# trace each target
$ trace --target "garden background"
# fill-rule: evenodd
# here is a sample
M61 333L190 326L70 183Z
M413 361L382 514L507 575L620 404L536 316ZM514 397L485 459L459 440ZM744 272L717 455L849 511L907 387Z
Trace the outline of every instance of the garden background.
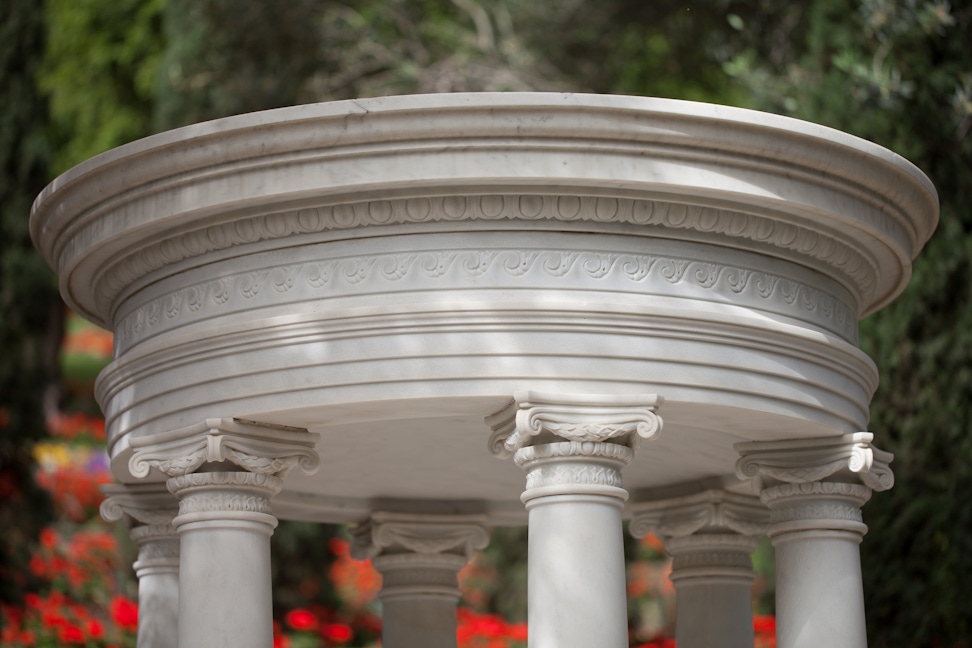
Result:
M101 151L161 130L231 114L315 101L418 92L557 90L661 96L753 107L818 122L873 140L909 158L929 175L940 191L942 224L914 267L913 283L896 303L862 322L862 346L882 370L870 426L879 447L895 452L895 489L877 495L863 510L870 532L861 546L871 646L972 646L972 309L972 1L916 0L710 0L703 2L661 0L98 0L3 0L0 4L0 602L0 645L132 646L137 615L132 548L124 531L98 520L99 484L107 481L103 421L91 396L93 378L110 358L111 337L67 312L57 296L56 279L30 245L27 224L32 199L55 175ZM293 646L373 646L380 631L374 569L349 557L346 530L321 525L282 523L273 539L277 644ZM465 648L525 645L525 531L497 528L489 547L464 570L459 644ZM632 646L669 646L674 611L667 561L656 539L627 542ZM765 546L756 556L760 576L754 596L759 645L772 645L772 552Z

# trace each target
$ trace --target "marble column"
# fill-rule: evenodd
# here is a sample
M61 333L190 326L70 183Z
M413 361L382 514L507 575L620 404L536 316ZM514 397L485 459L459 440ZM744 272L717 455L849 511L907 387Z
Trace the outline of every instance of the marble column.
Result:
M179 607L178 647L185 648L220 646L263 648L272 644L272 612L269 539L277 522L270 509L270 500L282 487L285 472L296 465L306 472L316 471L319 461L314 447L319 436L303 430L224 419L208 419L200 424L169 432L132 438L131 474L145 478L153 468L168 475L167 487L179 500L179 514L172 520L180 540Z
M620 648L628 646L625 577L621 513L628 494L621 486L621 469L632 461L635 441L652 437L662 428L656 409L663 399L654 395L607 396L517 392L509 406L486 419L493 431L489 445L499 457L513 456L515 463L527 472L526 488L521 498L528 511L529 537L528 562L529 648Z
M875 490L887 490L893 485L893 475L889 467L893 455L873 448L871 433L857 433L839 437L773 442L752 442L736 444L741 456L737 464L738 476L751 478L761 499L772 511L768 533L776 550L776 587L777 645L781 648L807 648L825 645L834 648L863 648L867 645L859 545L868 527L862 521L861 508Z
M137 637L137 645L141 648L177 648L179 591L179 540L172 522L177 513L178 501L162 483L129 485L108 485L101 488L106 497L101 506L102 517L107 521L124 520L131 538L138 548L138 556L133 566L137 577L139 613Z
M673 560L671 579L676 590L676 638L679 648L707 648L713 646L729 648L752 648L754 641L751 591L755 576L750 556L758 546L770 517L768 509L756 498L718 490L708 490L696 494L636 504L629 530L636 537L642 537L650 531L659 536Z
M383 580L379 596L382 603L382 645L386 648L457 648L456 607L460 597L457 575L475 551L488 545L489 535L484 518L477 516L418 515L383 512L374 512L370 519L355 529L351 553L359 559L372 558L375 568L382 574Z

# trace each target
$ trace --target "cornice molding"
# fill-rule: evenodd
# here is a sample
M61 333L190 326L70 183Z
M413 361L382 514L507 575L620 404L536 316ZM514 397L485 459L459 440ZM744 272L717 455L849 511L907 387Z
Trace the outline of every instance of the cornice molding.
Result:
M558 441L603 443L610 440L629 445L636 443L638 439L651 439L662 429L662 418L655 413L665 399L656 395L606 395L550 394L527 391L515 392L509 405L484 420L493 432L489 441L490 450L499 458L508 458L522 448L548 437ZM526 459L517 460L518 465L524 466Z
M905 285L911 260L928 238L937 220L938 201L931 183L913 165L877 145L818 125L752 111L659 99L574 94L488 93L380 98L304 106L233 117L160 134L110 151L63 174L43 191L33 206L31 235L51 266L65 271L66 298L82 313L105 324L110 317L97 303L98 284L119 285L98 277L107 258L153 257L156 243L161 264L233 245L230 239L265 241L270 237L307 236L320 228L353 228L431 222L434 209L441 221L464 220L509 218L505 210L515 208L519 218L589 219L593 226L602 222L663 228L708 230L732 247L764 239L784 257L826 257L834 274L848 281L864 264L877 268L874 298L861 306L870 311L891 299ZM557 195L551 207L532 193L561 190L582 196ZM136 279L139 267L112 270L121 283ZM620 200L642 201L652 207L622 207ZM365 203L360 197L378 194L384 199ZM678 212L701 210L697 219ZM671 216L662 205L679 205Z
M893 454L877 449L872 445L873 435L867 431L843 436L773 442L748 442L736 444L735 448L741 455L736 464L736 474L741 479L751 479L758 493L767 486L780 483L801 484L820 481L830 478L834 481L854 480L875 491L889 490L894 485L894 477L889 465L893 459Z
M131 438L130 442L133 452L129 462L130 473L137 478L146 478L153 467L171 477L178 477L192 473L206 463L231 462L246 471L261 474L282 476L295 465L308 474L316 473L320 460L315 448L319 435L300 428L293 428L233 419L207 419L198 424L175 430Z

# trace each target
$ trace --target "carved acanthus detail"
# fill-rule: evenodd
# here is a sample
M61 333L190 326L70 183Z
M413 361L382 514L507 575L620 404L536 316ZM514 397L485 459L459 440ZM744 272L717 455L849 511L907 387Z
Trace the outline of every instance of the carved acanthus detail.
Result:
M515 393L513 400L507 407L486 419L493 432L490 441L490 448L495 455L504 458L529 445L542 435L572 442L602 442L614 440L630 445L638 439L650 439L660 431L663 422L655 412L664 399L655 395L612 396L602 395L557 395L524 391Z
M489 533L483 516L414 515L385 512L374 512L370 519L362 523L354 531L354 540L351 553L358 559L372 558L380 554L387 555L408 553L429 554L455 554L463 557L463 564L475 550L484 548L489 543Z
M319 435L299 429L226 419L207 419L199 424L176 430L133 438L130 443L134 451L129 463L130 472L137 478L146 478L153 467L173 478L192 473L206 463L230 462L252 473L283 476L290 468L297 466L306 473L314 473L320 462L315 447Z
M736 465L737 476L744 479L752 479L757 490L761 490L765 482L801 484L820 481L829 478L839 482L851 477L873 490L882 491L893 487L894 477L889 465L893 458L891 454L880 450L872 446L873 434L861 432L844 436L773 442L749 442L737 444L736 449L742 454Z

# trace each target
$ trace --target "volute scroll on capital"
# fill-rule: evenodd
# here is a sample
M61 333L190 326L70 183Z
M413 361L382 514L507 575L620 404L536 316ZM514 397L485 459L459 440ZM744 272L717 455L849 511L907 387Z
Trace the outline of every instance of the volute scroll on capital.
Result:
M411 515L378 511L353 530L352 555L361 560L375 557L384 553L408 553L428 555L455 554L468 561L475 550L485 548L490 540L485 516Z
M129 462L129 470L135 478L146 478L153 467L171 477L181 477L192 473L206 463L230 462L247 472L282 477L295 465L308 474L313 474L318 469L320 460L315 448L319 435L302 429L234 419L207 419L197 424L175 430L131 438L130 444L134 452Z
M605 442L616 440L631 447L640 439L651 439L659 433L662 427L662 418L655 412L665 399L656 395L616 395L550 394L519 390L505 408L485 419L493 431L489 443L492 454L507 459L542 435L549 435L558 441L581 442Z
M632 506L633 514L628 531L635 537L643 537L653 531L667 543L670 539L690 536L704 530L750 537L758 537L764 535L770 522L770 510L756 498L716 489L704 491L686 496L661 500L636 503Z
M873 433L860 432L841 436L783 441L738 443L735 447L741 456L736 465L736 473L739 478L751 480L757 491L762 491L767 483L802 484L821 481L829 478L839 482L841 474L854 479L873 491L889 490L894 484L893 473L889 465L893 459L893 454L878 449L872 445Z
M124 519L129 526L136 524L161 527L169 526L178 512L178 501L163 484L136 484L132 485L106 484L100 488L105 497L100 506L101 517L108 522L115 522Z

